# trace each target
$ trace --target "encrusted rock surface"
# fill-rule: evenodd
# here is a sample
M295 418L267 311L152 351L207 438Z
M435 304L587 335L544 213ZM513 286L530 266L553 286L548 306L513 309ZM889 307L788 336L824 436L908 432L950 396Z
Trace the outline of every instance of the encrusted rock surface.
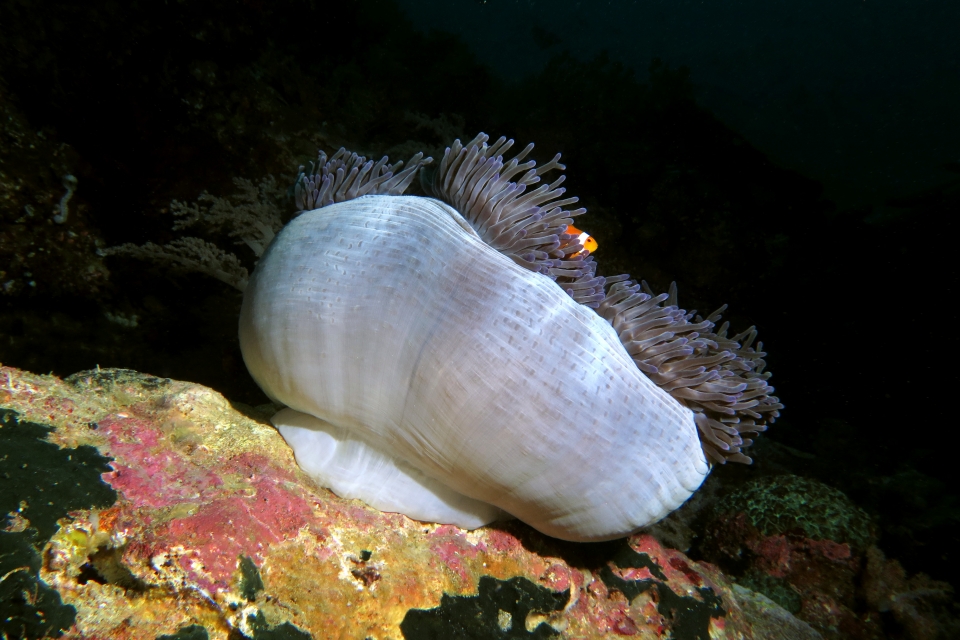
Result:
M596 638L761 639L795 619L770 601L732 585L714 566L695 562L644 534L612 543L581 545L548 539L519 523L502 523L474 531L418 522L341 499L312 483L297 467L290 450L262 413L248 407L235 407L210 388L123 370L92 370L62 380L0 366L0 465L0 506L5 516L0 540L0 625L7 636L109 638L408 638Z
M951 586L921 574L909 576L896 560L888 560L877 546L873 525L868 515L841 492L813 479L789 475L778 475L755 480L738 488L716 503L704 525L705 537L698 550L702 558L716 563L738 582L737 588L747 587L761 593L809 625L828 640L878 640L884 637L910 640L935 640L960 637L960 621ZM741 599L745 610L750 606Z
M706 526L707 535L702 548L705 557L723 566L736 564L740 569L739 584L763 593L831 638L877 638L882 636L879 617L857 610L856 592L864 551L874 541L869 518L843 494L817 481L790 475L781 475L753 481L730 494L715 506L713 517Z

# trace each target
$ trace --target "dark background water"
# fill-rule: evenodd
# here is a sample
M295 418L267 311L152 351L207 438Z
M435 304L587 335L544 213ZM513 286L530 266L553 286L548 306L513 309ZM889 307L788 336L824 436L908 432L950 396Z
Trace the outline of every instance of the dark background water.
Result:
M0 362L61 376L97 366L124 367L208 384L234 400L255 404L264 400L243 367L235 336L240 294L204 276L181 276L136 260L98 256L97 247L172 240L170 200L234 193L233 177L292 179L297 164L342 144L368 155L406 155L419 148L438 154L454 135L471 137L480 130L536 142L538 161L563 151L569 186L591 212L580 221L600 242L601 273L629 272L663 290L676 279L682 305L707 311L727 301L734 327L758 325L779 394L787 406L782 420L763 438L796 452L794 471L819 478L845 491L877 519L883 549L913 570L954 581L958 564L957 448L951 302L956 286L956 219L960 206L960 6L952 2L476 2L232 2L36 3L0 0L0 106L3 110L0 176ZM80 180L67 224L50 221L68 171ZM253 256L241 245L236 253L252 268ZM232 239L214 233L209 238L230 249ZM751 473L763 473L762 450Z
M500 0L449 2L442 0L397 0L419 30L439 29L456 34L498 76L518 81L541 70L556 55L565 50L579 60L589 60L604 52L613 60L642 72L656 56L675 66L689 67L696 101L780 164L822 182L829 198L843 205L881 205L889 197L935 185L949 178L942 163L960 159L960 40L956 37L960 8L948 1L867 0L806 0L798 3L763 0L650 0L558 1Z

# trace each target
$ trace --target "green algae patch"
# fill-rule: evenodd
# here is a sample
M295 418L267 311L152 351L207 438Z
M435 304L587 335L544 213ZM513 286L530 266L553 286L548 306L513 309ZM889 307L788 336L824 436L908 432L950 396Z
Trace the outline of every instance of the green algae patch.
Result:
M76 615L76 608L62 603L59 593L38 578L41 562L35 530L29 529L20 532L0 531L0 631L0 636L7 638L38 638L59 637L63 631L73 625Z
M59 594L39 579L42 549L58 528L57 521L73 510L110 506L116 501L116 492L102 481L101 474L110 471L108 461L94 448L86 445L73 449L63 449L45 440L53 427L19 420L17 412L0 408L0 488L0 512L3 518L3 528L0 532L0 610L0 630L4 637L40 638L57 637L74 623L76 611L72 606L63 604Z
M843 493L818 481L793 475L782 475L757 480L725 497L716 507L716 513L744 513L751 524L765 536L802 532L805 537L815 540L830 540L841 543L849 543L854 549L863 550L874 540L870 518Z
M208 640L209 636L205 627L194 624L178 629L174 634L166 634L158 636L156 640Z
M264 585L258 568L251 558L247 556L240 556L239 562L240 580L239 588L242 596L249 601L255 601L259 593L263 591Z
M0 460L0 514L16 514L30 523L30 527L37 531L42 546L58 529L57 521L72 510L109 507L117 500L116 492L101 479L101 474L111 471L108 458L103 457L96 448L86 445L73 449L63 449L44 439L54 428L20 420L14 411L0 409Z
M262 612L258 611L255 615L249 615L247 619L249 627L252 632L252 640L312 640L312 635L287 622L274 626L268 624Z
M541 639L559 637L559 632L545 622L540 622L532 631L527 629L526 623L529 613L547 614L562 610L570 598L569 590L558 592L549 590L521 577L503 581L489 576L482 576L479 581L477 596L451 596L444 594L438 607L429 610L415 609L409 610L401 623L400 628L406 640L482 640L502 638L524 638Z

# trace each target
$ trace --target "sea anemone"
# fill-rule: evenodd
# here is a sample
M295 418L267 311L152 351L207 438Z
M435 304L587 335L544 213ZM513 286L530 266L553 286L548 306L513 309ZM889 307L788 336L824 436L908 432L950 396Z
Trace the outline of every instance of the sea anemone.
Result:
M585 209L566 210L577 198L564 198L563 177L533 189L545 172L564 169L557 156L539 168L528 157L533 145L504 161L513 141L480 135L465 146L455 141L435 168L418 153L404 169L341 151L300 174L295 192L301 213L277 235L260 261L245 291L240 326L241 347L248 369L267 395L287 407L273 418L305 470L338 494L419 519L475 527L509 514L549 535L570 540L600 540L624 536L676 509L699 487L713 463L751 461L741 450L779 414L754 328L727 338L727 324L714 331L723 308L703 319L677 307L675 286L660 296L626 276L602 277L570 225ZM399 196L418 172L427 197Z

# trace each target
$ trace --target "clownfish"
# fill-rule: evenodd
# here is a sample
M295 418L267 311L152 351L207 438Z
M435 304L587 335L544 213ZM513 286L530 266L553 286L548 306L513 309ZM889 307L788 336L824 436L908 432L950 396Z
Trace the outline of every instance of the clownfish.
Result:
M561 249L576 243L582 244L583 251L573 255L584 257L594 252L598 247L598 243L593 237L582 231L572 225L568 225L564 234L576 236L574 238L561 244Z

